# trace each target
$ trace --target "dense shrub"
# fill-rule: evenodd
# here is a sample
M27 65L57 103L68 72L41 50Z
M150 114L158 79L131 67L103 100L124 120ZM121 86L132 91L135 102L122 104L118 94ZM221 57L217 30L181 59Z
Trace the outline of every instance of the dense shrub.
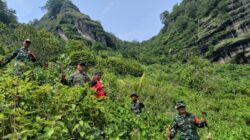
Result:
M70 41L66 42L65 47L66 52L69 53L73 50L76 51L86 50L86 49L88 50L89 49L88 46L92 45L88 42L84 40L68 40Z
M75 65L79 63L80 62L85 63L85 64L90 66L91 65L95 65L96 63L96 59L95 54L87 50L83 50L81 51L73 52L70 54L70 58L71 62L70 65Z
M134 61L130 60L113 58L110 58L104 61L103 62L106 67L110 69L109 70L113 71L117 74L123 75L127 75L127 74L137 77L141 77L143 74L143 70L144 72L142 65L141 65L138 63Z
M141 79L131 76L120 76L119 78L111 71L118 67L124 69L128 67L127 65L135 63L128 60L121 64L122 59L114 59L119 61L109 66L105 65L108 69L104 71L103 80L109 97L105 100L98 103L93 96L93 92L86 87L71 87L60 85L58 75L60 71L60 65L56 64L50 64L48 69L36 68L31 71L26 72L24 79L10 75L9 70L14 68L10 65L7 70L0 69L0 131L0 137L3 139L16 139L14 138L30 139L104 139L164 139L164 135L167 125L171 124L172 117L175 113L174 106L174 102L180 100L184 100L187 104L189 111L194 113L200 118L200 112L205 111L209 114L207 119L214 139L218 139L223 140L239 138L244 139L249 139L248 128L244 120L249 117L249 76L248 72L250 68L248 66L230 65L213 65L201 59L194 58L186 64L174 64L163 66L159 65L147 66L144 70L144 75ZM133 91L137 91L146 107L142 114L138 115L131 113L129 96ZM206 139L207 131L203 129L198 129L201 139Z
M13 139L17 138L34 139L68 139L72 138L91 139L108 139L112 138L129 139L133 137L163 138L161 127L155 127L155 129L149 129L155 125L155 123L144 123L148 121L147 116L142 114L139 118L130 111L130 102L126 96L122 96L123 104L117 100L113 100L107 99L101 102L97 102L92 94L93 92L85 87L72 87L62 86L61 84L57 83L53 86L49 84L37 85L35 81L31 81L27 79L23 80L17 77L13 77L2 73L0 80L0 90L2 93L0 96L1 101L0 106L1 113L0 114L0 137L4 139ZM163 128L164 123L163 118L154 117L150 119L159 121ZM83 90L88 91L83 94ZM157 129L157 133L153 132Z

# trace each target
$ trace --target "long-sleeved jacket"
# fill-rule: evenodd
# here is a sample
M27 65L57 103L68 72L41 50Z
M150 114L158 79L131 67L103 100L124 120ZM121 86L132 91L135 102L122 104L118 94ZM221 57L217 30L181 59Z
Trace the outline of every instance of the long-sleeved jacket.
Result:
M90 82L90 78L88 76L85 72L81 73L79 72L75 72L75 73L71 75L68 79L62 79L61 82L62 83L66 85L72 85L70 86L80 85L80 86L85 84L89 82Z
M191 113L188 113L188 111L185 115L181 115L177 114L174 119L173 122L172 126L170 130L170 136L168 136L172 139L174 138L178 130L180 131L180 140L199 140L199 137L196 129L198 128L202 128L206 126L207 125L206 121L201 121L195 116Z
M9 56L5 59L3 65L5 65L9 63L12 59L16 58L16 60L22 62L29 61L34 62L36 61L35 57L31 54L29 53L28 49L24 48L19 48L21 49L18 49L15 51Z

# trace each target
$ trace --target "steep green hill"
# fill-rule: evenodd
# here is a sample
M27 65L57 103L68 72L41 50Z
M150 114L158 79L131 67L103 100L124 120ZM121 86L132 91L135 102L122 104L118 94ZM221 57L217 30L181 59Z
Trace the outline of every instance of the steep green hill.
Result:
M168 11L164 12L161 16L162 21L165 25L159 34L151 39L131 48L125 48L129 50L125 53L132 53L130 54L141 52L139 57L137 58L147 63L168 63L178 61L186 61L193 55L201 56L208 59L212 62L223 63L250 63L250 49L249 51L250 43L250 33L249 29L250 25L249 19L250 15L250 0L183 0L179 5L175 5L172 12L170 14Z
M39 21L35 21L33 24L39 28L45 28L59 36L66 41L70 39L83 39L87 41L94 42L100 42L106 46L113 48L117 47L115 45L115 41L119 41L116 37L111 34L104 31L102 26L100 22L92 20L89 16L86 15L81 13L79 9L69 0L48 0L45 6L43 7L47 12Z

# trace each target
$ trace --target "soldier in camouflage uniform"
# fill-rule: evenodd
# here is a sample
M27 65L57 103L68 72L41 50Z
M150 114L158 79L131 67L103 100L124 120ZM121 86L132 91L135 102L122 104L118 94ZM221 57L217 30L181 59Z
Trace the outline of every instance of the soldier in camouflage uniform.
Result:
M5 65L9 63L12 59L16 58L16 61L21 62L26 62L28 61L35 62L36 60L33 54L29 51L29 47L31 43L32 42L28 39L26 39L25 41L24 39L23 46L23 47L19 49L18 49L11 54L13 55L11 55L4 60L3 65Z
M77 71L73 74L67 79L66 80L66 76L63 74L61 79L61 83L65 85L76 86L76 85L81 86L85 85L85 84L90 82L90 79L85 71L85 64L83 63L79 63L77 66Z
M192 114L193 113L186 112L186 108L184 102L177 102L176 104L176 108L178 111L178 113L175 117L173 121L173 123L170 129L169 135L169 139L174 139L174 138L176 134L178 129L180 132L180 140L199 140L199 137L196 128L203 128L207 126L206 120L204 118L200 121L197 117Z
M16 50L9 56L3 61L1 65L3 66L7 64L12 60L15 58L16 58L15 70L13 71L17 74L20 74L26 70L24 70L25 68L27 63L31 62L35 62L36 60L35 56L29 51L29 49L31 42L29 39L25 39L27 40L24 40L22 46L23 44L22 48Z

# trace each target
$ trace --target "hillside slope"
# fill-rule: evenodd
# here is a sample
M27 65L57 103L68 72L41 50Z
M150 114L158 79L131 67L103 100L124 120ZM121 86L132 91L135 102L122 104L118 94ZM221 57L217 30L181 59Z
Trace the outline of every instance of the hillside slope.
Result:
M118 40L116 37L109 33L105 32L100 22L92 20L90 17L80 12L80 10L69 0L48 0L45 6L44 7L47 11L47 12L39 21L35 21L33 24L39 28L45 28L52 32L53 32L59 36L66 41L70 39L82 39L93 42L100 42L106 46L114 48L116 46L115 45L114 41Z
M249 85L250 81L250 66L244 65L228 64L222 65L212 64L208 61L204 60L199 57L189 56L190 59L183 64L172 61L173 64L163 65L155 64L150 66L141 64L130 58L124 58L113 50L106 49L102 50L97 46L84 42L82 37L63 41L57 36L47 30L34 28L33 26L22 24L12 25L0 23L0 64L2 59L19 47L24 38L30 38L32 42L30 50L35 53L37 59L37 63L24 65L21 67L25 70L21 76L13 73L16 67L14 60L7 65L0 67L0 139L28 139L26 140L35 139L42 140L53 139L82 139L91 140L95 139L106 140L112 139L121 140L166 140L166 128L171 124L173 115L177 112L174 108L175 102L182 100L186 102L188 111L192 112L200 118L202 112L206 111L208 115L207 119L213 139L220 140L232 140L236 139L245 140L250 140L250 129L249 125L250 115L249 109L250 105L250 89ZM95 98L95 93L86 86L78 86L74 87L63 85L60 82L62 72L68 75L74 72L76 63L81 62L88 64L88 74L92 75L97 70L103 73L103 83L108 94L106 100L98 101ZM179 55L176 59L181 58L180 52L175 53L174 47L168 51L169 54L174 53L172 58L165 56L159 59L155 55L159 46L154 43L162 43L161 41L157 42L150 41L143 44L151 43L155 45L155 50L151 50L146 47L140 48L141 52L127 54L135 58L143 54L148 61L142 62L163 62L168 61ZM140 95L140 101L144 103L145 107L141 114L135 115L130 109L131 105L130 94L135 91ZM132 47L132 49L123 48L124 52L128 51L132 52L137 50L141 43L136 43L124 42L123 45ZM197 129L202 140L205 139L208 133L206 129ZM157 51L164 55L164 49ZM167 33L162 30L161 34ZM156 38L152 39L155 41L160 38Z
M202 18L199 24L200 30L199 34L198 43L202 53L212 61L222 63L234 62L239 63L250 63L250 0L228 0L227 12L229 17L223 21L216 23L216 19L212 19L212 17Z
M250 0L183 0L180 5L175 5L172 12L165 11L161 16L161 19L164 24L163 28L159 34L151 39L141 44L127 49L127 53L131 53L130 57L134 53L139 53L141 57L136 57L143 62L150 63L167 63L179 61L185 62L194 55L201 56L208 59L212 62L221 63L250 63L250 29L249 31L250 25L249 19L250 15ZM148 58L153 58L155 59L148 60Z

